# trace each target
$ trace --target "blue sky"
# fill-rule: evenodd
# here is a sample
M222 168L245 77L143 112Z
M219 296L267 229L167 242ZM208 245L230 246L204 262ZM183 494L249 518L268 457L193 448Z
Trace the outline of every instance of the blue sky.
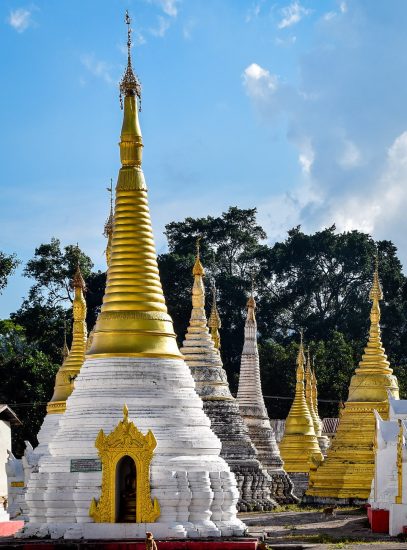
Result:
M259 208L259 218L271 241L283 238L287 230L300 222L310 232L335 222L340 230L358 228L395 241L403 262L407 263L407 127L407 3L403 0L334 0L284 1L252 0L38 0L31 2L3 0L0 5L0 63L2 70L0 94L1 146L0 250L15 252L23 262L32 257L35 247L55 235L65 244L78 242L99 268L104 269L103 225L109 209L106 188L111 177L115 180L119 164L118 142L121 120L117 85L126 63L124 12L127 7L133 19L134 65L143 85L143 108L141 119L144 141L144 165L158 252L165 251L164 224L190 216L218 215L230 205ZM0 317L17 309L30 284L18 271L0 298Z

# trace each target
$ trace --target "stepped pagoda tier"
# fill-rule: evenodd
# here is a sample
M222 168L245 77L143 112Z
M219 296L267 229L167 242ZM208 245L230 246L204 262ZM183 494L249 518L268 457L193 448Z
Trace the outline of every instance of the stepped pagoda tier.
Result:
M297 358L296 381L296 386L294 399L285 423L285 429L283 437L280 443L280 451L286 468L293 480L294 484L294 492L298 497L302 497L308 485L308 477L311 468L315 467L323 458L318 442L314 427L314 421L317 421L315 414L313 418L307 403L304 388L304 379L305 373L304 369L305 359L301 333L301 341Z
M171 318L168 314L160 281L150 218L146 186L141 166L143 145L138 116L140 97L140 84L132 69L130 27L128 41L128 64L120 86L124 101L124 114L120 145L121 167L116 187L113 229L105 295L95 327L93 340L66 406L58 431L49 444L50 453L40 459L38 473L32 473L28 490L29 520L21 536L44 536L93 539L119 539L145 537L146 531L152 531L156 537L171 538L241 535L246 528L238 518L236 506L239 496L235 478L226 462L220 457L221 443L212 431L189 369L177 347Z
M311 366L311 360L309 350L307 351L307 359L305 371L305 379L306 383L305 388L305 395L307 404L313 421L315 434L316 434L321 451L324 457L325 456L329 445L329 440L327 436L323 436L322 433L323 424L318 412L317 385L315 370Z
M272 495L278 503L296 502L296 497L292 494L293 486L291 480L284 469L283 463L270 422L264 402L261 385L259 357L257 342L257 324L255 314L256 304L252 292L247 304L248 311L245 326L245 337L241 360L241 364L237 399L241 415L248 429L251 440L258 453L258 458L272 479Z
M374 412L375 408L385 421L388 416L388 391L398 400L398 383L390 367L381 341L379 301L383 299L376 259L376 264L370 296L372 302L369 337L362 359L351 380L348 398L341 415L337 432L325 460L316 471L311 473L307 501L321 501L325 502L334 501L364 500L368 498L374 473L374 457L373 444L375 433L375 419Z
M257 459L257 453L251 441L246 427L240 415L238 404L231 394L229 388L226 374L223 367L220 355L208 330L205 308L205 290L203 281L204 269L199 258L199 249L193 269L192 310L190 321L181 351L190 368L196 384L196 390L204 402L204 410L210 419L212 428L221 441L222 445L221 455L227 462L235 475L240 495L238 506L240 511L261 510L270 510L276 506L276 502L270 497L271 479L266 470L264 470Z

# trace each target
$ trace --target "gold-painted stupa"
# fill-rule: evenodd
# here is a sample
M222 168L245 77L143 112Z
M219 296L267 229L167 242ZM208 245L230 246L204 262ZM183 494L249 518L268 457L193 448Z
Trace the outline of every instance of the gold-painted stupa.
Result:
M221 346L220 339L219 329L221 328L221 321L219 313L217 309L216 290L215 283L212 286L212 304L210 316L208 320L208 326L210 330L211 336L213 340L215 348L219 351Z
M381 341L379 301L384 299L379 279L377 259L370 296L371 304L369 339L362 358L351 380L348 398L342 411L337 432L326 459L315 472L311 472L309 488L306 494L309 501L345 499L357 499L364 500L368 498L374 473L374 457L373 446L375 431L375 419L373 411L377 410L383 419L388 418L388 408L387 391L391 393L394 398L398 399L398 383L390 367Z
M62 365L58 371L56 376L54 392L51 400L48 404L47 409L47 414L59 414L64 412L66 408L66 401L72 392L74 387L74 380L81 368L85 359L85 355L87 339L86 316L87 310L84 296L85 288L85 283L78 264L77 269L72 281L72 285L74 289L73 312L73 338L70 352L67 346L65 338L64 345L64 360Z
M284 463L286 471L290 473L308 473L311 467L318 463L323 459L315 432L313 419L307 404L304 389L304 368L305 360L302 337L297 358L296 383L295 396L290 410L286 420L284 434L280 444L280 450Z
M172 320L167 311L159 274L148 203L146 182L141 168L143 145L138 113L141 96L140 84L132 69L131 58L129 52L127 69L119 87L124 100L124 115L121 133L120 148L121 166L117 183L113 227L109 224L108 228L112 233L107 232L108 241L107 254L108 269L106 287L102 307L95 326L91 347L87 352L87 356L98 357L140 357L181 358L177 345Z

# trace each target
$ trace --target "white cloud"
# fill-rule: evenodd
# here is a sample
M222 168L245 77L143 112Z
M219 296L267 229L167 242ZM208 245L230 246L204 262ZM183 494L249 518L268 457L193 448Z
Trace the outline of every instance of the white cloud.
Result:
M178 13L178 5L180 2L180 0L149 0L150 3L153 3L161 8L163 12L167 15L171 17L176 17Z
M162 16L158 16L158 25L156 28L152 28L150 29L150 33L154 36L159 37L161 38L165 36L166 32L170 26L170 24L171 24L169 19Z
M330 12L328 12L323 15L323 20L326 21L330 21L336 17L337 15L337 13L332 11Z
M340 4L339 8L340 8L341 13L346 13L348 11L348 7L346 2L344 1L343 0Z
M264 98L268 97L270 93L274 93L278 87L278 76L271 73L256 63L253 63L244 70L243 77L243 82L249 96L253 98Z
M360 166L362 163L362 158L361 153L357 146L350 140L344 140L343 149L338 159L338 164L344 169L351 169Z
M94 76L102 79L109 84L113 84L113 80L110 74L111 66L106 62L101 60L97 60L93 54L83 54L80 58L82 65Z
M334 219L339 230L345 230L358 229L370 233L374 232L384 238L389 238L388 234L390 227L394 227L402 234L406 234L407 228L407 221L404 214L407 209L407 187L405 183L407 179L407 130L397 137L388 149L386 163L383 171L376 181L370 182L369 193L364 188L351 190L340 201L331 202L328 213L329 218Z
M279 37L276 37L275 41L276 45L286 47L286 46L290 46L296 43L297 38L294 34L293 36L289 36L283 39Z
M191 18L184 24L183 29L183 36L186 40L190 40L192 37L192 32L196 25L196 20Z
M248 23L258 17L260 13L262 5L264 2L264 0L260 0L260 1L254 3L249 10L248 10L245 18L245 22Z
M20 8L15 10L10 11L7 21L11 27L13 27L17 32L21 33L25 31L29 27L32 25L32 18L31 20L32 12L25 8Z
M305 16L310 14L311 10L305 8L298 2L296 1L291 4L282 8L281 13L283 17L278 24L278 28L281 29L287 28L298 23Z
M298 160L301 167L303 174L307 175L311 174L311 170L315 159L315 153L311 143L311 139L304 139L302 144L299 145L299 149L300 151Z

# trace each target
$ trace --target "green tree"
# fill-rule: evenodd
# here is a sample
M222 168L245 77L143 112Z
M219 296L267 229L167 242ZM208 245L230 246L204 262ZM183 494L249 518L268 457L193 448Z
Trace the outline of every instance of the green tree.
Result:
M8 255L0 250L0 295L7 284L9 276L12 274L20 262L14 254Z
M53 362L60 362L63 343L64 326L66 328L68 343L71 339L73 290L71 282L78 263L87 286L86 298L87 304L87 325L90 331L93 326L102 302L106 277L105 273L92 271L93 264L90 258L75 245L69 245L63 248L59 240L54 238L48 243L42 244L35 250L34 257L28 261L24 270L24 275L33 279L34 283L21 306L11 317L14 322L24 327L27 339L36 346L38 350L48 355Z
M16 324L9 320L0 321L0 374L2 381L0 389L0 401L9 404L15 411L22 422L22 426L13 431L13 449L17 455L21 455L24 449L24 441L29 440L33 446L37 444L36 436L41 425L45 412L45 403L49 400L53 390L55 375L58 369L58 365L52 362L48 356L27 341L23 327Z

